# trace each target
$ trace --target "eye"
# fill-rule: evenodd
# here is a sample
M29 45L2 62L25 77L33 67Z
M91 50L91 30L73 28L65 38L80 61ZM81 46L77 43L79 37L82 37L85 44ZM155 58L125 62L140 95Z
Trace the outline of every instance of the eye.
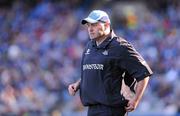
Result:
M97 26L99 24L97 23L93 23L92 26Z
M91 27L89 26L96 27L98 26L98 23L88 23L87 22L86 27Z
M88 27L92 26L92 24L88 23L85 25L88 29Z

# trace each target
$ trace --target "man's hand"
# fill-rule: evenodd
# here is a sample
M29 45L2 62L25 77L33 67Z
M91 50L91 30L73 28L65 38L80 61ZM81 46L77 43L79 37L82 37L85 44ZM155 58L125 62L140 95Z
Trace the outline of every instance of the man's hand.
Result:
M76 95L75 94L78 90L80 85L80 81L77 81L77 82L69 85L68 88L69 94L72 96Z
M128 101L129 99L128 105L127 103L127 107L125 107L126 111L129 112L130 112L136 109L143 95L149 80L149 77L147 77L142 80L138 82L137 81L137 85L135 89L136 94L133 94L135 95L131 97L133 98L129 97L129 94L125 95L127 94L123 94ZM126 88L126 92L129 93L127 89Z
M121 90L121 94L125 97L126 100L128 100L127 108L126 106L125 108L127 112L131 112L131 111L135 110L135 109L137 106L137 104L133 98L134 98L135 94L135 93L131 91L129 87L125 84L124 80L122 80Z
M131 111L135 110L138 104L138 101L133 100L135 99L130 99L127 105L127 107L125 107L125 108L127 112L131 112Z

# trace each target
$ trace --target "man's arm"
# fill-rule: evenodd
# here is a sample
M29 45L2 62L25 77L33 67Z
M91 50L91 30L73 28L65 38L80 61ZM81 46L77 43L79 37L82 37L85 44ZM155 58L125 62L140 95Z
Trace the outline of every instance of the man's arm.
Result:
M80 86L81 79L79 79L79 80L74 83L73 83L68 86L68 90L70 95L74 96L77 91L79 90Z
M135 110L138 105L143 95L149 80L149 77L147 77L142 80L138 82L137 83L135 90L135 94L136 93L133 98L129 100L128 105L127 103L126 111L130 112L134 110L134 108Z

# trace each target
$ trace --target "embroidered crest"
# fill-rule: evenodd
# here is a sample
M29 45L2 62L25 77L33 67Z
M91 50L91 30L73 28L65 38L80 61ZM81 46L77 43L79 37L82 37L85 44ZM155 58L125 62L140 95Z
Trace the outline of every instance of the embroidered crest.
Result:
M103 52L101 53L104 55L108 55L108 51L106 50Z

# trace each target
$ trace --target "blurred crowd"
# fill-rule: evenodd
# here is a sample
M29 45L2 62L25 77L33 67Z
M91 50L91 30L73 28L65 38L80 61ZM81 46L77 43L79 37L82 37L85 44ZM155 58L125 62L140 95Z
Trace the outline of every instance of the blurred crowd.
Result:
M86 109L81 104L78 95L74 97L69 96L67 90L67 85L77 80L80 76L80 60L83 49L88 40L88 34L85 28L79 24L81 20L85 16L94 8L98 8L94 5L91 9L84 8L89 5L88 1L81 6L75 7L67 2L47 2L46 0L36 4L35 6L31 7L20 1L14 2L10 8L0 8L0 115L7 116L69 116L84 116ZM131 9L122 10L122 15L117 15L117 9L105 8L101 6L99 7L108 12L112 20L112 26L117 35L121 36L130 41L141 54L153 70L154 74L151 79L145 94L138 108L134 113L139 116L144 113L148 113L176 115L180 110L180 55L180 4L176 6L169 5L164 12L159 12L155 10L151 11L146 11L142 14ZM112 2L111 5L116 4L116 2Z

